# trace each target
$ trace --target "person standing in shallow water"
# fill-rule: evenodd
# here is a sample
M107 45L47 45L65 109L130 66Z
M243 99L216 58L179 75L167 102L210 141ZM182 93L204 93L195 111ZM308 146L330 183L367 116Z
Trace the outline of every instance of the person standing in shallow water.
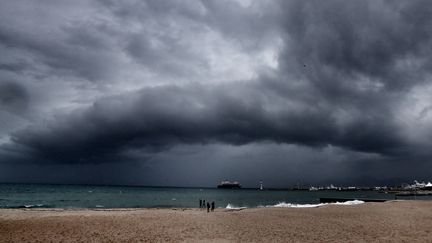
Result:
M214 200L211 204L211 211L213 212L215 208L215 204Z
M209 214L210 210L210 204L211 203L207 202L207 211Z
M199 208L202 208L202 199L199 199Z

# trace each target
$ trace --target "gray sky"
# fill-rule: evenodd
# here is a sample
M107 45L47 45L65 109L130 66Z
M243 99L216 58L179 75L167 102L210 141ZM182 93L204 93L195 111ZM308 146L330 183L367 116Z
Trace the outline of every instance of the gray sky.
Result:
M407 182L417 179L432 180L431 148L432 142L432 3L428 1L335 1L275 1L225 0L108 1L9 0L0 3L0 182L32 182L190 186L213 186L223 179L236 179L246 186L256 186L261 179L268 186L283 187L298 184L359 184L366 185Z

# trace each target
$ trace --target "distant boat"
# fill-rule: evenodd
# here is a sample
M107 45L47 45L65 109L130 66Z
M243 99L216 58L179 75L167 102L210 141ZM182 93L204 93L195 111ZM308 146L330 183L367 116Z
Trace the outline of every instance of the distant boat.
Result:
M217 188L228 189L233 189L237 188L237 189L241 188L241 187L240 183L236 181L232 182L227 180L223 181L221 181L221 182L217 187Z
M311 186L309 189L309 191L318 191L319 189L315 187Z

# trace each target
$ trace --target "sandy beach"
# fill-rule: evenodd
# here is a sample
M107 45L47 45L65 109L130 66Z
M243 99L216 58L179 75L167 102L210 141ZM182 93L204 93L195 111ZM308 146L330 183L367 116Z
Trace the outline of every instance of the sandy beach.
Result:
M339 206L333 205L316 208L260 208L236 210L217 209L213 214L197 209L112 209L90 210L34 209L0 209L0 242L7 242L432 242L432 201L390 201L383 203L368 203L352 206Z

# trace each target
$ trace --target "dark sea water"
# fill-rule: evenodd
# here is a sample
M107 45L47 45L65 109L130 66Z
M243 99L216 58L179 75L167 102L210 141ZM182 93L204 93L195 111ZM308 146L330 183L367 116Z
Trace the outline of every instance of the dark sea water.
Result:
M199 199L204 199L207 201L216 201L216 207L226 208L228 204L234 207L254 207L275 205L279 203L306 204L319 204L319 197L360 198L379 198L394 199L394 195L390 194L381 193L374 191L351 191L347 192L331 191L303 191L281 190L264 190L244 189L186 188L144 187L110 186L59 185L19 184L0 184L0 208L127 208L137 208L144 207L148 208L161 207L178 207L195 208L199 207Z

